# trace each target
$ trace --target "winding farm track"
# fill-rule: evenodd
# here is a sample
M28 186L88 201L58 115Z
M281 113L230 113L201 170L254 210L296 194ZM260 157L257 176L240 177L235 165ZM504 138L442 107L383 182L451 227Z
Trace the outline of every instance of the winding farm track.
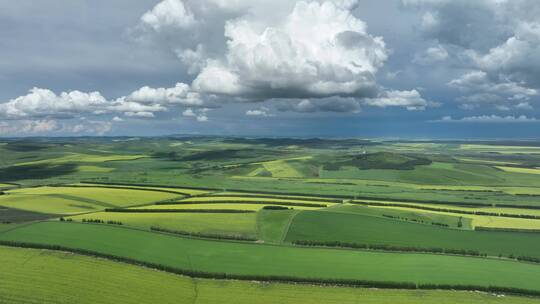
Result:
M286 226L280 239L280 243L284 243L284 242L286 238L290 228L294 219L301 211L296 211L289 219Z

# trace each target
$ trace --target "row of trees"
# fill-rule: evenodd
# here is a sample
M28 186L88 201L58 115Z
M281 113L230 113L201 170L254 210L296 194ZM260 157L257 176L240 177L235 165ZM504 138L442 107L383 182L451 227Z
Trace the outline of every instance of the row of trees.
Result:
M82 221L82 223L95 223L102 224L119 225L123 225L123 223L119 221L111 220L103 221L105 220L97 219L88 219L84 218L80 221ZM62 217L61 216L60 221L72 222L74 220L70 218L66 219L65 219Z
M253 213L256 211L250 210L225 209L139 209L117 208L108 208L104 210L107 212L131 213Z
M265 206L261 209L268 210L290 210L294 208L291 208L282 206L268 205L269 206Z
M424 224L428 223L432 225L443 227L449 227L449 225L444 223L432 222L427 222L420 220L412 218L412 219L404 217L394 216L395 215L382 214L383 217L385 217L393 219L397 219L406 221L410 221Z
M474 250L458 249L436 248L429 248L405 246L401 246L378 244L365 244L336 241L329 241L297 240L292 244L303 246L332 247L358 249L381 250L385 251L408 252L434 253L441 254L463 255L468 256L476 256L485 257L488 255Z
M172 230L159 227L153 226L149 228L154 231L167 233L179 235L192 237L207 238L227 240L244 241L254 242L258 240L255 238L238 235L229 235L215 234L196 232L192 232L177 230Z
M506 232L519 232L536 233L540 233L540 230L538 229L529 229L509 228L504 228L492 227L488 227L476 226L475 229L477 231L487 231Z
M540 297L540 291L508 287L490 286L435 284L418 284L410 282L373 281L367 280L343 279L317 278L303 278L290 276L268 275L246 275L209 272L190 270L149 262L145 262L129 258L82 249L78 249L55 245L50 245L8 241L0 241L0 245L25 248L44 249L70 252L90 256L103 258L135 265L142 266L181 275L197 278L224 279L270 282L311 284L375 288L388 289L422 289L429 290L438 289L461 290L480 291Z

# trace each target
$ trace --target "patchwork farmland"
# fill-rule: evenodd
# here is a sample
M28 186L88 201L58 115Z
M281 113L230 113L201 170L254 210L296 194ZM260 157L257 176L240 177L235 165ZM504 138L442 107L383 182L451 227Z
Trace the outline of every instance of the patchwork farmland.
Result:
M116 301L122 303L133 303L159 297L161 303L225 303L234 297L236 303L274 303L277 298L283 303L341 302L389 303L399 298L399 303L540 303L540 176L536 171L540 164L536 146L503 143L439 142L400 143L379 141L266 140L263 144L250 138L164 138L133 139L128 141L88 139L74 146L50 139L31 141L6 140L0 147L0 152L10 162L0 169L0 262L5 266L0 276L0 302L34 303L46 298L53 302L107 303L129 290L134 292ZM74 281L68 290L60 283L65 280ZM39 149L25 149L31 145L43 147Z

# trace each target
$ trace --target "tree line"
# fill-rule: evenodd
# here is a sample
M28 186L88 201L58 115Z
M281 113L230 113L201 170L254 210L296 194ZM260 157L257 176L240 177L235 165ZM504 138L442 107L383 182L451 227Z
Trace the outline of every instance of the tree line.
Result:
M237 235L229 235L215 234L196 232L192 232L177 230L172 230L155 226L151 226L150 229L153 231L161 232L180 235L184 236L204 238L208 238L226 240L245 241L254 242L258 240L256 238L248 237Z
M444 223L432 222L427 222L420 220L412 218L412 219L404 217L394 216L395 215L382 214L382 216L387 218L396 219L402 220L415 222L420 223L429 223L432 225L443 227L449 227L449 225Z
M119 221L111 220L103 221L105 220L97 219L88 219L84 218L80 221L83 223L95 223L102 224L119 225L123 225L123 223ZM69 219L65 220L71 222L72 220L71 218L67 218ZM60 221L64 221L64 219L60 217Z
M292 242L294 245L305 246L328 247L348 248L355 249L380 250L385 251L408 252L433 253L440 254L446 254L470 256L483 257L487 257L487 254L479 252L475 250L458 249L436 248L430 248L406 246L401 246L378 244L369 244L353 243L337 241L324 241L302 240L296 240Z
M227 209L139 209L117 208L105 208L105 212L133 213L253 213L257 211L249 210Z
M268 210L292 210L293 208L281 206L269 205L265 206L261 209Z
M347 279L313 278L304 278L291 276L269 275L248 275L198 271L179 268L156 263L146 262L130 258L83 249L79 249L55 245L8 241L0 240L0 245L24 248L43 249L70 252L83 255L108 259L129 264L146 267L189 277L210 279L254 281L285 283L312 284L327 286L342 286L372 288L390 289L433 290L445 289L450 290L462 290L479 291L540 297L540 290L535 290L516 288L511 287L464 285L458 284L454 285L446 284L418 284L410 282L375 281L369 280Z
M491 227L487 227L477 226L473 229L476 231L486 231L505 232L517 232L536 233L540 233L540 229L530 229L510 228L505 228Z

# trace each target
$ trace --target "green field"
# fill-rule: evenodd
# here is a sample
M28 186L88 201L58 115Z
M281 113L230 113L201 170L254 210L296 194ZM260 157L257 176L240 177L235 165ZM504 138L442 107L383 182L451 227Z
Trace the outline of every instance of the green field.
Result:
M503 297L480 293L439 291L416 291L384 290L296 285L193 279L120 263L66 253L41 250L0 247L0 262L3 266L0 278L5 284L0 284L0 302L8 304L21 303L66 303L70 302L85 303L155 303L156 299L161 303L250 303L308 303L393 303L397 302L406 304L411 303L438 304L466 302L497 304L520 304L537 303L534 299L507 296Z
M365 279L379 281L403 281L419 283L460 284L484 286L493 285L540 290L540 265L490 259L424 254L389 253L326 249L313 249L189 239L98 224L86 224L49 222L38 223L1 233L0 240L50 244L86 249L184 269L245 275L284 275L297 277L318 278Z
M365 244L408 246L427 248L442 248L475 250L495 256L501 254L505 256L512 254L517 256L521 255L528 256L540 257L540 233L485 232L457 230L395 220L357 214L322 211L303 211L295 216L287 234L286 241L290 242L298 240L337 241Z

